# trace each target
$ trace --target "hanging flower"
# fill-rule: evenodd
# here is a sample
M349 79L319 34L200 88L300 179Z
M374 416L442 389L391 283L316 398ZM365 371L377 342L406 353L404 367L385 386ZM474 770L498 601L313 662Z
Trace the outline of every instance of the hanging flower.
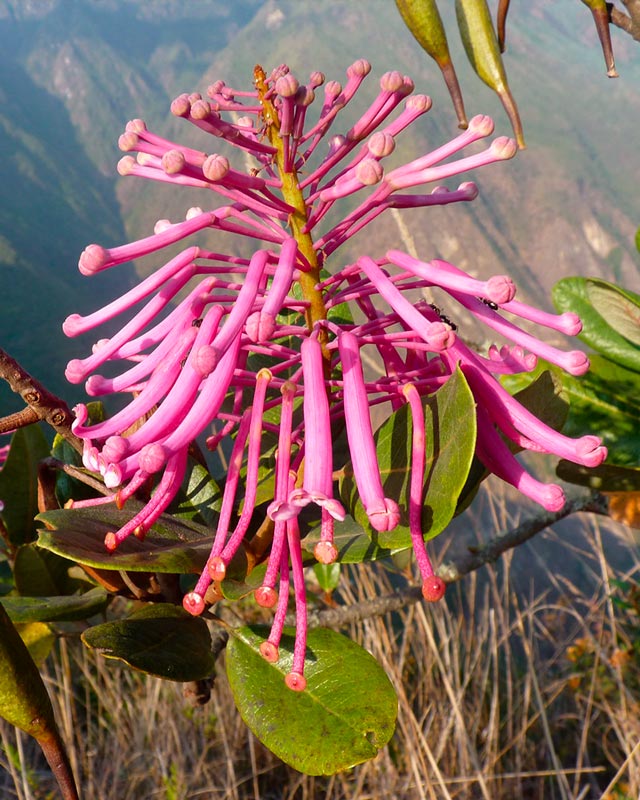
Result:
M151 133L140 119L129 122L118 143L126 153L118 172L176 185L209 189L226 200L213 210L189 209L183 222L158 221L152 236L117 248L89 245L80 257L79 270L88 276L205 233L228 232L254 244L250 259L191 244L123 296L88 316L71 315L63 324L66 334L75 337L138 307L113 338L98 341L88 358L70 361L66 374L71 383L84 382L89 396L131 392L131 402L107 420L90 426L86 406L77 406L74 432L85 440L84 463L118 493L101 501L123 503L157 474L156 490L143 510L104 540L110 551L132 533L141 539L170 503L184 478L189 444L218 420L223 429L208 441L214 448L223 436L235 437L210 559L183 606L194 615L203 612L209 584L223 579L231 559L242 545L255 509L263 431L272 429L278 436L274 498L266 510L274 531L264 581L254 594L259 605L276 608L271 634L261 650L265 659L276 661L292 580L297 622L293 666L286 683L296 691L305 687L306 602L298 515L305 506L317 507L321 533L314 555L322 564L335 561L334 521L345 519L345 510L334 493L333 430L345 423L356 486L373 529L391 531L401 518L396 498L386 496L378 463L370 413L372 403L409 404L413 424L409 524L426 599L438 600L445 583L435 574L425 548L421 520L425 447L424 403L460 366L477 400L478 455L487 468L551 511L565 503L561 487L536 481L515 459L503 436L521 447L554 454L588 466L599 465L607 453L595 435L573 440L547 427L501 388L496 376L534 369L538 355L578 376L589 368L583 353L559 351L518 327L517 317L572 336L581 329L575 314L548 315L514 299L516 288L507 275L478 281L444 260L422 261L395 249L344 264L337 249L388 209L416 208L474 200L478 191L472 182L449 189L438 182L515 155L515 142L500 136L474 155L460 156L462 149L493 134L493 122L484 115L471 119L468 129L430 153L395 168L384 167L403 131L430 109L430 98L414 93L413 81L397 72L383 74L375 100L346 132L334 133L336 123L371 69L362 59L350 66L344 86L315 71L303 85L282 65L268 76L257 66L253 91L237 91L218 81L202 94L181 95L172 102L171 111L208 134L213 152L198 151ZM459 307L513 343L480 356L458 337L455 324L435 306L415 299L415 289L442 288ZM365 380L361 350L366 347L378 352L384 371L373 383ZM336 322L331 311L344 303L357 307L362 322ZM237 164L254 163L248 174L216 150L225 145L241 152ZM306 125L307 113L322 85L324 95L316 121ZM99 374L108 361L123 365L114 378ZM339 217L334 206L349 197L349 208ZM232 530L232 513L243 496L242 511ZM270 365L255 371L256 355ZM415 189L436 183L428 194ZM301 403L302 421L293 412ZM246 470L240 493L241 468Z

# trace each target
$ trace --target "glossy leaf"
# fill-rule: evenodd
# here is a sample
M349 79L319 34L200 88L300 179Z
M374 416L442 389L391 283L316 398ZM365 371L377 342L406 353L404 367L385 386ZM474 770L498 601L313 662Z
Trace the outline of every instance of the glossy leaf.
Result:
M640 416L640 374L617 365L602 356L594 355L591 359L591 369L586 375L579 377L563 376L564 385L570 399L570 413L563 432L573 436L595 433L602 437L609 450L606 463L622 466L637 466L640 461L640 430L638 423Z
M586 291L589 299L594 307L612 329L640 348L640 294L639 295L602 280L592 279L586 279ZM640 368L640 349L638 349L638 364Z
M633 466L638 464L640 449L640 431L636 422L640 417L640 375L616 364L610 360L596 354L590 356L591 370L583 376L573 376L540 361L537 370L550 368L556 378L562 381L564 393L569 402L569 413L562 429L565 434L574 437L590 434L596 434L603 437L604 443L609 449L607 463L622 466ZM531 375L510 376L504 383L510 390L531 380Z
M384 671L373 657L356 643L336 632L325 629L315 629L309 632L305 665L306 690L295 693L285 686L284 677L291 670L293 655L293 636L286 630L280 646L280 659L276 664L265 661L258 648L268 635L268 628L256 627L232 630L226 653L227 675L236 704L243 719L260 741L286 763L303 773L314 775L330 775L373 758L393 734L397 712L397 700L394 689Z
M560 376L559 370L546 369L544 362L539 362L540 366L539 370L531 374L533 379L522 388L514 393L515 398L529 411L548 426L558 431L562 430L568 418L570 403L569 395ZM514 447L514 452L519 452L518 448ZM515 382L508 384L513 387Z
M38 543L40 547L66 557L78 563L102 569L168 573L199 573L204 567L211 548L212 538L208 529L186 520L176 520L164 514L148 533L142 542L132 535L125 540L114 553L108 552L104 545L104 538L107 532L115 530L128 521L140 506L129 501L126 508L121 511L110 505L76 509L65 509L45 512L37 516L39 521L46 524L48 529L40 530Z
M5 506L2 517L9 541L12 545L17 546L34 540L37 535L33 517L38 513L37 496L37 478L38 462L49 456L49 446L39 424L34 424L19 429L12 435L9 453L0 474L0 497L4 500Z
M426 461L422 522L424 539L431 539L444 530L453 515L472 462L475 446L475 401L462 373L458 370L437 392L425 401ZM377 453L385 494L397 502L401 511L401 521L393 531L374 533L359 499L354 479L349 466L345 467L340 489L343 502L356 521L369 532L375 545L384 549L397 550L412 546L408 525L408 512L411 462L412 422L409 406L406 404L385 421L376 434Z
M640 296L618 288L604 281L575 277L560 280L553 288L553 301L560 312L571 311L578 314L583 322L583 328L578 337L595 350L600 352L610 360L624 367L640 372L640 348L620 330L629 333L637 327L640 310ZM595 307L590 293L607 294L607 301L604 307ZM626 309L621 320L620 307ZM610 312L613 316L612 321L607 317Z
M211 651L211 639L206 622L202 618L192 616L179 607L172 604L150 604L135 612L125 619L106 623L90 628L83 633L82 640L86 646L97 651L105 657L122 661L139 671L170 680L183 682L203 679L211 675L215 666L215 660Z
M217 521L217 513L220 509L222 496L220 488L206 468L190 457L187 473L183 481L182 486L167 512L176 518L190 520L213 527Z
M407 549L404 545L397 548L384 548L377 544L378 533L371 529L367 531L348 514L343 522L334 522L334 543L338 551L337 562L342 563L358 563L377 560L389 557L395 553ZM320 539L320 525L310 531L304 538L301 543L306 552L313 554L314 548Z
M33 597L11 596L0 598L1 603L14 623L44 622L82 620L101 612L105 609L109 600L108 594L101 588L94 588L81 595L42 597Z
M248 595L261 585L267 568L267 561L260 564L249 572L247 571L248 565L247 559L241 547L228 566L226 576L224 580L220 582L220 590L225 598L231 600L238 600Z

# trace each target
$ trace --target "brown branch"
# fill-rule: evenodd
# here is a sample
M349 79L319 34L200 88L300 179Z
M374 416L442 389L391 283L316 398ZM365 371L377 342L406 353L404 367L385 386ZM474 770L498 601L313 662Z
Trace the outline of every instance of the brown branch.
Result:
M622 0L628 13L626 13L619 9L612 3L607 3L611 23L620 29L632 36L636 41L640 41L640 0Z
M13 391L21 396L24 401L35 414L37 419L47 423L79 452L82 452L82 441L71 432L71 425L74 416L64 401L51 393L41 384L24 370L19 364L4 351L0 348L0 377L5 380Z
M5 433L13 431L19 428L25 427L38 421L39 418L36 412L32 408L29 407L4 417L0 418L0 433Z
M83 483L92 489L106 496L115 494L115 492L107 488L102 480L96 478L85 470L70 464L66 464L58 459L53 457L48 457L41 462L44 467L51 470L57 470Z
M514 529L492 539L480 547L469 548L468 552L460 557L441 566L438 571L439 576L448 584L458 581L465 575L489 563L494 563L503 553L522 544L552 524L574 513L585 512L608 514L607 500L602 495L594 494L576 498L567 502L561 511L554 513L546 513L525 521ZM339 627L375 616L380 616L423 600L421 586L411 586L387 595L348 606L314 612L309 615L309 627Z

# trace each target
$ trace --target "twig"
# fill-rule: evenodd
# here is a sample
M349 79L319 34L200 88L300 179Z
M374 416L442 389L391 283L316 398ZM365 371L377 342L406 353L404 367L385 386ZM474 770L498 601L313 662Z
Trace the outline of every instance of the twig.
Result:
M440 568L439 575L448 583L455 582L465 575L488 563L493 563L506 551L524 543L541 531L558 521L574 513L583 511L604 514L608 514L608 503L605 497L597 493L568 500L563 509L558 512L542 514L526 521L512 530L490 540L482 547L470 549L468 553Z
M10 432L19 428L25 427L38 421L39 419L37 414L32 408L29 407L4 417L0 418L0 433L5 433Z
M44 468L59 471L83 483L94 490L106 496L114 494L112 490L107 489L103 482L93 476L85 470L70 464L66 464L55 457L48 457L41 462Z
M481 547L470 549L467 553L456 559L440 566L438 573L448 585L459 580L465 575L489 563L493 563L505 552L522 544L552 524L574 513L585 512L608 514L607 499L597 493L569 500L560 512L543 514L526 521L512 530L490 540ZM421 586L411 586L390 594L348 606L309 613L309 626L343 627L348 624L402 609L423 599Z
M636 41L640 41L640 0L623 0L628 13L626 13L619 9L612 3L607 3L611 23L633 37Z
M24 370L19 364L4 351L0 348L0 378L4 379L15 393L19 394L38 419L47 423L79 452L82 452L82 441L71 432L71 425L74 416L64 401L51 393L41 384Z

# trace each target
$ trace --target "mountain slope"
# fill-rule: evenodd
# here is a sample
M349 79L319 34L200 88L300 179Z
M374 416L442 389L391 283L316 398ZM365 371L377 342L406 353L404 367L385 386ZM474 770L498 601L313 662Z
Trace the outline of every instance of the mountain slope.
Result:
M117 138L128 118L142 116L152 128L213 151L217 144L169 115L170 98L182 91L204 90L217 77L241 88L248 88L256 61L268 68L285 61L303 78L313 69L323 69L329 79L344 80L344 70L355 58L365 56L374 64L365 95L375 97L378 77L387 69L399 69L415 78L417 91L431 94L435 106L399 145L408 158L435 147L458 131L438 70L412 39L389 0L355 3L344 0L245 0L232 4L210 0L185 4L174 0L0 0L0 220L0 267L5 288L0 319L0 342L53 389L64 391L63 367L70 354L83 351L60 335L60 322L70 310L90 311L130 281L125 268L87 280L76 272L77 256L86 243L96 240L109 247L148 234L157 218L178 218L197 201L194 194L130 178L116 180ZM548 307L550 286L569 273L598 275L638 288L638 261L632 239L640 220L636 135L640 112L640 49L615 33L621 79L607 81L587 10L574 0L539 0L534 4L516 4L510 15L507 67L523 116L528 148L513 160L472 174L482 194L473 204L405 213L403 219L420 256L445 258L482 275L505 271L513 274L524 296ZM470 115L486 112L494 116L498 133L510 133L506 118L494 95L471 73L462 54L448 3L443 8ZM406 236L391 216L339 256L348 261L363 245L376 256L390 247L407 247Z
M512 85L521 107L528 147L511 162L486 168L470 176L477 181L482 194L470 205L407 212L403 217L421 255L450 259L466 269L485 275L508 270L530 300L549 306L549 289L560 277L573 274L599 275L633 287L638 280L638 259L632 239L640 220L640 195L637 191L636 125L640 119L640 47L621 48L619 81L607 80L601 61L602 57L592 31L590 13L574 0L519 5L512 10L507 61ZM239 89L248 87L256 61L268 68L285 60L302 79L313 69L325 70L328 79L344 80L345 68L357 57L366 56L375 67L368 80L368 98L375 96L378 78L386 69L399 69L413 77L419 90L434 98L434 109L403 139L404 152L412 156L434 147L457 133L454 116L438 70L405 30L393 3L377 0L357 4L336 0L317 0L313 3L282 0L264 3L252 20L217 57L199 81L182 91L202 91L218 77ZM195 202L192 195L126 178L119 187L130 235L142 235L159 216L174 215ZM449 13L445 15L470 115L489 112L496 121L496 133L511 133L498 99L470 72ZM402 243L392 218L361 236L369 248L378 253ZM208 136L191 132L189 124L168 119L159 129L207 151L219 146ZM342 258L353 257L357 243Z

